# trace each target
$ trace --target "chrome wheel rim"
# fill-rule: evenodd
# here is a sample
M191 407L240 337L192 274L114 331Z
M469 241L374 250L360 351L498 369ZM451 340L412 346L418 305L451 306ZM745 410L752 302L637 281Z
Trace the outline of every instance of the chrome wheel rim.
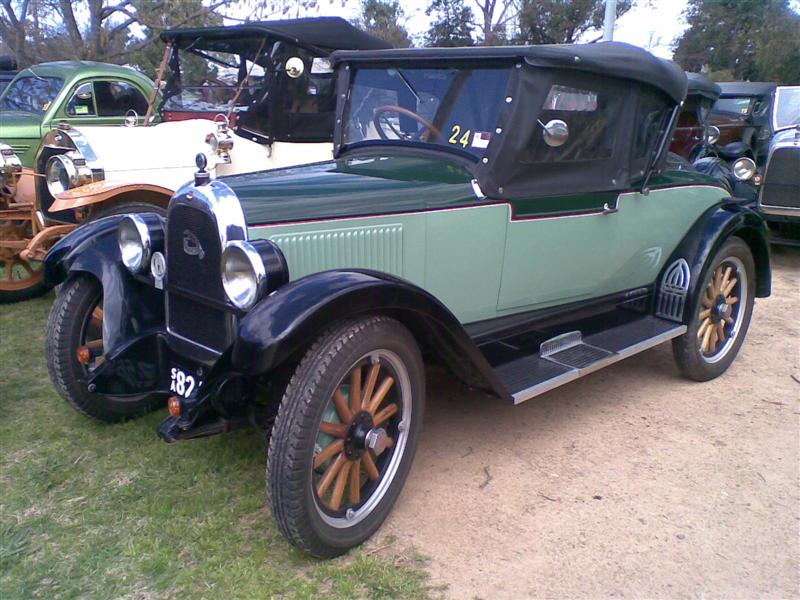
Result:
M697 340L700 357L707 363L713 364L723 359L730 352L738 337L743 322L748 299L747 294L748 284L746 271L741 259L734 257L727 257L713 271L703 293L697 315L698 325Z
M388 350L381 349L367 353L354 363L336 387L324 410L317 434L311 468L312 494L316 511L325 523L336 528L347 528L356 525L374 511L386 494L397 473L406 449L412 414L411 384L407 369L398 355Z

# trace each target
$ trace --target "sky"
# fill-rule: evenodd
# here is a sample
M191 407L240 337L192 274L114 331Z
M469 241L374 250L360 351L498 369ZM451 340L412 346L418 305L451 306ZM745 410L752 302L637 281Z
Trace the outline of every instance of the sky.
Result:
M671 43L688 27L681 15L688 0L638 0L635 6L618 20L613 39L644 47L657 55L666 58L672 58ZM429 0L400 0L407 19L405 25L412 36L421 42L421 37L428 28L430 19L424 12ZM343 8L340 0L319 0L318 7L304 14L290 16L341 16L349 19L355 17L358 11L359 1L350 0ZM587 40L595 38L602 32L592 32L586 36ZM233 11L229 11L232 16L245 17ZM472 3L474 11L474 0L467 0L468 5Z

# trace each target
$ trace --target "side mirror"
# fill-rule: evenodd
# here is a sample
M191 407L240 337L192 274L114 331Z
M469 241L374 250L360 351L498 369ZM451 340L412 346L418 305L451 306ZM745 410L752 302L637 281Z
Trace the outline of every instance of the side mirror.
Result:
M704 139L705 143L711 145L715 145L719 141L721 133L718 127L713 125L705 126L704 135Z
M286 63L286 72L289 77L295 79L299 78L304 73L305 69L305 65L302 59L296 56L288 59Z
M565 121L558 119L554 119L545 124L539 122L543 129L542 135L546 144L552 147L558 147L563 145L568 140L569 134L569 129L567 124Z

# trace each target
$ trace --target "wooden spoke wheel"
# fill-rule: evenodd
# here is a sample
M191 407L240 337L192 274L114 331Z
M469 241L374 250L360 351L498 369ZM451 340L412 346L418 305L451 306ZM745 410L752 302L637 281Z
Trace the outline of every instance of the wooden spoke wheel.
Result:
M393 476L405 445L407 436L405 419L411 419L411 404L408 395L408 374L397 356L385 350L379 350L360 359L338 385L329 401L320 424L315 447L313 474L316 504L326 522L334 526L346 526L363 518L378 501Z
M8 302L22 300L32 296L28 292L42 287L44 274L43 263L36 261L29 261L22 258L20 253L32 236L30 221L0 221L0 240L10 245L0 245L0 302L4 301Z
M741 325L744 314L742 307L746 304L748 291L746 270L741 260L736 257L728 257L714 269L702 295L697 317L698 323L696 336L701 355L706 362L716 362L725 356L730 349Z
M692 312L688 319L686 333L673 340L673 354L680 369L688 377L697 381L706 381L721 375L730 366L743 342L750 322L754 302L756 269L752 253L744 240L734 236L725 241L715 255L709 260L704 277L693 290L690 304Z
M371 316L346 323L321 336L307 351L294 372L283 396L271 435L267 467L267 488L273 515L281 532L292 544L317 557L334 557L363 542L380 526L397 498L410 468L421 426L425 392L423 363L414 336L398 322L385 317Z

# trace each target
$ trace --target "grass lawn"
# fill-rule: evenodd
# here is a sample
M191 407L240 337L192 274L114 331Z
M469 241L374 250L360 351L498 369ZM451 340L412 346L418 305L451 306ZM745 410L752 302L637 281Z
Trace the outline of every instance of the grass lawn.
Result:
M307 558L286 543L275 528L265 504L265 440L253 431L245 430L209 438L170 445L161 442L154 433L166 410L121 425L101 425L80 415L62 401L50 384L43 354L45 325L52 296L0 308L0 598L156 598L167 597L242 598L423 598L434 592L428 586L421 558L392 556L392 547L371 553L360 548L341 558L325 562Z

